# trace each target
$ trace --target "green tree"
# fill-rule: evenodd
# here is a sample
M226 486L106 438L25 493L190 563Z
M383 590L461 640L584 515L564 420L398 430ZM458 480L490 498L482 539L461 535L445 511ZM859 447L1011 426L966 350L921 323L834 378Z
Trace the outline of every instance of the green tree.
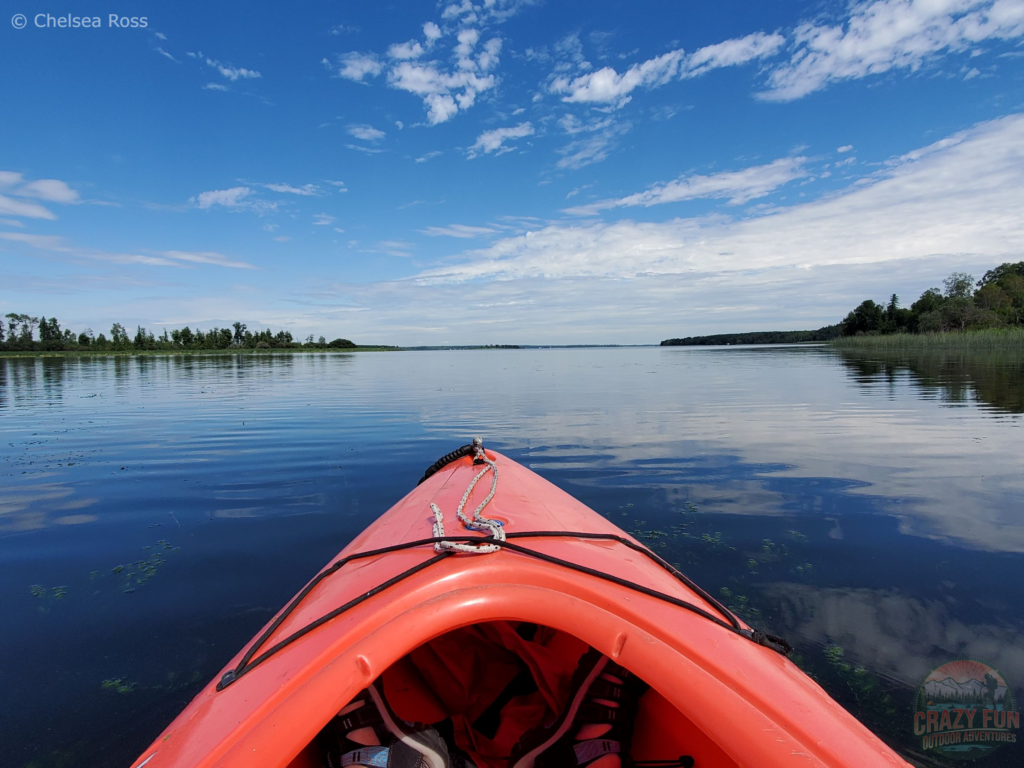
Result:
M113 323L111 330L111 334L110 345L113 350L118 351L128 351L131 347L131 341L128 336L124 327L119 323Z
M974 280L973 276L967 273L958 272L954 272L943 281L944 289L944 296L948 299L958 299L967 300L971 299L973 294Z
M864 301L843 320L843 334L849 336L860 335L879 332L882 327L884 320L883 308L870 299Z

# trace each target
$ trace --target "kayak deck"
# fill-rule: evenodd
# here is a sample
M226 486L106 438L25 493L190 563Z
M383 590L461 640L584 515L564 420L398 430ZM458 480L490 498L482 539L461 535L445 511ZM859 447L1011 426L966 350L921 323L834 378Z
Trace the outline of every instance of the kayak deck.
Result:
M604 518L516 462L488 450L501 475L500 484L486 515L501 522L510 544L491 554L438 555L429 542L434 521L431 504L444 511L448 534L481 536L455 524L454 512L479 469L469 456L456 460L426 480L356 538L284 611L206 687L141 757L135 766L312 766L317 736L331 718L379 676L402 718L431 723L430 717L464 718L466 744L488 747L475 753L486 766L504 766L501 755L472 732L475 711L457 697L446 702L417 658L430 648L448 647L457 670L468 645L448 642L459 633L493 633L497 627L537 626L543 654L555 654L552 680L570 676L581 651L593 646L652 686L641 701L635 740L636 759L674 759L683 754L695 756L698 766L820 766L907 765L784 656L751 640L754 634L740 621L734 627L715 600L644 553L642 546ZM500 675L477 664L474 677L463 682L483 701ZM483 482L470 493L468 510L488 494ZM552 535L519 539L514 536L538 531L608 538ZM347 560L351 555L385 549L374 556ZM512 550L511 545L527 546L537 557ZM558 707L552 692L546 706Z

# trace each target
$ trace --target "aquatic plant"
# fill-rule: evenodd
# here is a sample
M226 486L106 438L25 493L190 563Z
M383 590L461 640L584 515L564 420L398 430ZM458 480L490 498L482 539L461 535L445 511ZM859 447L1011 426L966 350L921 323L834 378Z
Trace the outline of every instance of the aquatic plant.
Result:
M131 693L136 689L137 684L119 676L118 678L111 678L103 680L100 686L102 690L107 690L114 691L120 694L126 694Z

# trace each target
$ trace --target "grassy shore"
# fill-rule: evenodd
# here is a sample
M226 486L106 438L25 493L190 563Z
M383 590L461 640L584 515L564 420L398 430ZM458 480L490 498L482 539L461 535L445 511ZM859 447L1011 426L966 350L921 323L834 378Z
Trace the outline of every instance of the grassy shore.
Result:
M123 350L119 351L79 350L39 351L0 351L0 358L39 357L146 356L214 355L242 355L254 354L258 355L307 353L318 354L330 354L360 352L393 351L401 348L382 346L370 346L366 347L336 348L281 348L259 349L246 348L234 349L184 350Z
M1024 352L1024 328L1006 328L956 332L947 332L920 334L898 334L871 336L840 337L828 343L839 349L870 351L949 351L966 352L988 350L1010 350Z

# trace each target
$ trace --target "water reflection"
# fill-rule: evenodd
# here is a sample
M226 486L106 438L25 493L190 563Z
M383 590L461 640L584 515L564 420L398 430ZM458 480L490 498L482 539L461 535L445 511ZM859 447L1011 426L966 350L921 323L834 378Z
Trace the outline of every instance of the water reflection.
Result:
M66 766L125 765L321 564L412 487L424 467L474 433L521 461L670 558L748 618L796 640L802 664L857 715L904 750L914 749L901 715L920 676L952 654L973 654L997 667L1017 685L1024 683L1024 543L1021 390L1024 372L1016 359L859 356L806 348L543 350L306 355L244 355L0 359L0 609L16 632L0 632L0 731L7 735L5 765L43 764L59 751ZM125 572L145 576L145 585L125 593ZM842 668L864 668L868 684ZM154 550L174 552L152 566Z
M979 403L1005 413L1024 413L1024 352L1004 351L963 351L959 352L927 351L911 353L879 352L866 353L841 350L839 354L856 382L866 388L893 387L899 378L909 375L924 398L936 399L949 404Z

